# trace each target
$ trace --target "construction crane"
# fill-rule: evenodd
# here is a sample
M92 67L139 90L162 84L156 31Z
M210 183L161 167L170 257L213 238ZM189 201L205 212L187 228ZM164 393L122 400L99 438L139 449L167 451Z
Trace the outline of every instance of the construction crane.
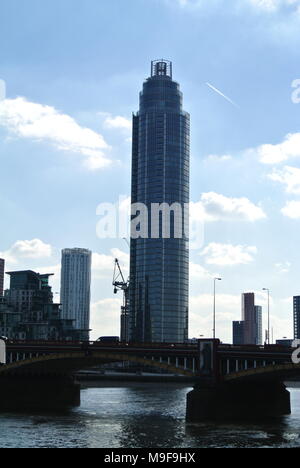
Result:
M115 259L115 263L113 279L114 293L116 295L119 291L123 291L123 304L121 308L121 341L127 343L129 340L129 282L129 278L126 282L118 259Z

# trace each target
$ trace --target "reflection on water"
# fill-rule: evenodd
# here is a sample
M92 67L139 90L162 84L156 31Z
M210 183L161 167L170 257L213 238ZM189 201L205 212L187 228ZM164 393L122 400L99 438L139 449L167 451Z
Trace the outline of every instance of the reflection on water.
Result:
M190 389L181 385L133 384L127 387L90 388L82 391L82 404L80 408L65 413L55 414L0 414L0 447L61 447L114 448L190 448L213 447L300 447L300 389L291 389L293 412L292 416L264 423L226 424L208 424L186 425L185 418L186 395Z

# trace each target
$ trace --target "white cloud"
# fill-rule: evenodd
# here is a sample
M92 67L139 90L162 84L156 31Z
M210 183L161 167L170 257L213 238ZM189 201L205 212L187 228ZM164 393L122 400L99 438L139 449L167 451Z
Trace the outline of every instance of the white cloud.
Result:
M280 1L276 0L249 0L252 5L252 6L263 9L269 11L273 11L277 9L279 5Z
M292 219L300 219L300 201L294 201L294 200L286 203L286 205L282 209L281 211L283 215Z
M81 127L73 118L68 115L61 113L53 107L31 102L22 97L14 99L7 99L0 102L0 125L4 127L12 134L20 138L31 139L35 141L43 141L49 143L59 150L80 154L85 157L85 163L86 167L92 170L104 168L112 163L105 154L110 148L102 136L89 128Z
M109 115L105 118L104 122L104 126L109 129L118 129L127 131L131 131L132 127L132 121L122 116L118 116L114 117L110 115Z
M114 260L112 256L103 254L95 253L93 253L92 258L92 267L93 271L97 277L98 278L106 277L110 275L112 278L113 266L113 262Z
M193 262L190 262L190 267L189 265L190 271L190 278L192 279L201 280L210 279L217 275L214 275L212 274L202 266Z
M288 133L281 142L274 144L263 144L256 147L245 149L240 152L238 156L242 156L253 159L254 158L258 159L262 164L271 165L278 165L291 160L300 159L300 133ZM231 159L230 155L227 154L223 155L211 155L207 157L207 160L216 161L227 161Z
M244 197L242 198L232 198L213 192L203 194L200 201L196 203L191 203L191 218L200 221L214 222L215 221L247 221L252 222L266 218L266 215L261 207L255 205L248 199Z
M265 164L278 164L291 159L300 157L300 133L296 133L292 134L288 134L282 142L278 144L266 144L262 145L256 149L258 155L261 162Z
M300 194L300 169L295 167L286 166L281 170L275 170L267 176L273 181L278 182L284 185L287 193L292 194Z
M203 5L203 0L176 0L178 4L182 7L198 7ZM170 0L166 0L168 1Z
M115 248L111 250L111 254L112 253L114 259L118 259L120 263L121 267L126 268L124 269L129 270L129 253L127 253L119 249Z
M244 7L248 5L253 8L253 11L271 13L277 12L286 7L290 8L292 12L297 12L300 4L300 0L233 0L233 7ZM204 0L176 0L178 5L183 8L198 8L207 6L207 2ZM214 5L226 4L227 2L224 0L212 0L208 3L212 3ZM174 0L167 0L168 3L174 2Z
M283 263L277 263L276 262L275 267L281 275L282 274L289 273L291 267L291 263L287 261Z
M18 263L20 260L25 258L30 259L35 259L51 257L52 253L52 248L49 244L45 244L44 242L39 239L34 239L32 240L19 240L14 244L6 251L0 253L0 257L4 258L7 262L12 263Z
M113 277L114 266L116 257L118 259L124 276L126 281L129 274L129 254L126 253L118 249L111 249L111 255L102 254L98 253L93 253L92 260L92 269L94 277L99 279L104 278Z
M300 0L248 0L252 6L264 10L268 12L273 12L278 10L284 7L293 7L298 8L300 4Z
M226 266L230 266L244 264L248 264L254 261L254 255L257 254L257 248L253 246L248 246L238 245L234 246L230 244L210 243L201 253L205 258L206 263L212 265Z

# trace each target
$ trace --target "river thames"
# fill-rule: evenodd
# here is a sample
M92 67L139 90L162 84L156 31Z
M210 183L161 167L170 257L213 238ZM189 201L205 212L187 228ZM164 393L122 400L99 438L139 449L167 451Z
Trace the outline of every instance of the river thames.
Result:
M125 386L106 385L101 388L85 388L81 393L82 402L81 407L65 413L55 414L0 414L0 448L152 448L185 448L228 447L232 448L263 447L300 447L300 389L290 389L292 401L292 415L268 422L254 423L206 423L195 425L186 425L185 418L186 396L191 388L183 385L171 384L158 385L158 384L133 383Z

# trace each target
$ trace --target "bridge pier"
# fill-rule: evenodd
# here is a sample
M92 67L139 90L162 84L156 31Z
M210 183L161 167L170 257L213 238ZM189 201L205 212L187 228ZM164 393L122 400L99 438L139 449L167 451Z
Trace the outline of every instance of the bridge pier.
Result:
M273 382L250 382L230 384L220 384L215 386L203 388L197 385L187 396L187 421L192 423L201 422L205 420L234 420L261 419L289 415L291 412L290 395L283 383L275 381Z
M0 376L0 411L53 410L59 410L80 405L80 385L75 383L74 378L67 376L52 376L12 375Z

